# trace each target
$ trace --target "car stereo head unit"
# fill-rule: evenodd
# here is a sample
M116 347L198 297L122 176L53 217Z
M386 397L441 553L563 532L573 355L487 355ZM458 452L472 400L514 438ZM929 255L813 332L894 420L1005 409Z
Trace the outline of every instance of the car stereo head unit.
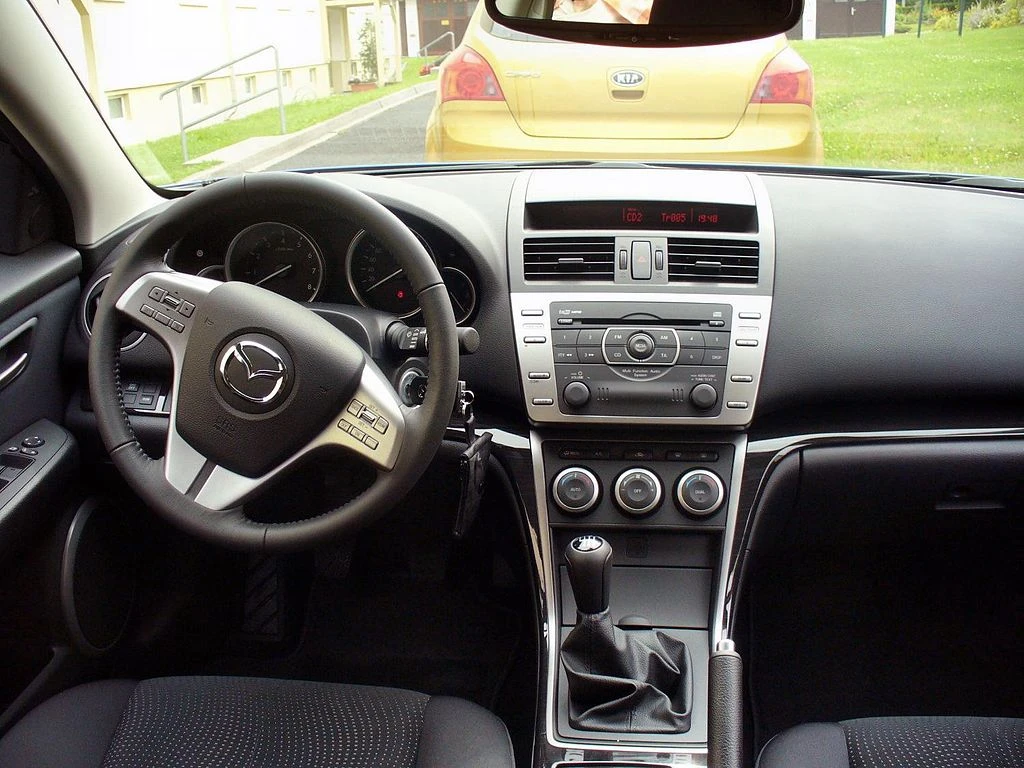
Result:
M513 187L507 226L510 293L522 385L529 417L536 423L623 423L646 425L687 423L714 426L743 427L751 422L767 341L774 271L774 226L766 190L753 174L665 173L655 169L538 170L518 178Z

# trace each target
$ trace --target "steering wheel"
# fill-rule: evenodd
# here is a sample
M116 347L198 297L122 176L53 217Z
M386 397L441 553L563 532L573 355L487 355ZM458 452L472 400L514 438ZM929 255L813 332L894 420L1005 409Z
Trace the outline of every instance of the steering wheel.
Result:
M240 549L275 552L307 548L344 536L394 506L421 476L439 446L452 413L458 380L458 347L453 309L437 268L415 236L396 216L365 194L326 179L291 173L263 173L220 181L177 200L129 239L98 305L89 354L89 384L99 432L115 466L142 500L177 526L208 541ZM430 342L427 354L431 375L424 402L415 408L404 405L378 366L356 343L312 311L270 291L244 282L221 282L173 271L164 264L165 251L192 229L243 210L269 216L287 205L343 217L369 232L396 256L418 299ZM315 517L279 524L258 523L246 517L242 506L303 457L327 446L337 446L369 462L378 472L372 485L349 503ZM156 460L144 453L125 412L120 377L119 347L122 316L155 336L168 348L173 362L170 416L164 457Z

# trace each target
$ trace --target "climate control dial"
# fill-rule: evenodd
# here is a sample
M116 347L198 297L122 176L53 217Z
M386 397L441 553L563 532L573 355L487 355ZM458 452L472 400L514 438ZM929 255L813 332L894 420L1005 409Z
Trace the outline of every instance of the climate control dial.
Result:
M706 517L715 513L723 504L725 497L725 489L721 479L712 471L701 469L694 469L681 476L676 486L676 499L680 506L686 513L696 517Z
M616 480L614 490L614 498L617 505L622 511L629 515L638 516L646 514L657 508L661 502L663 493L662 484L658 476L649 470L641 468L631 468L622 473Z
M587 469L580 467L569 467L558 473L552 484L552 495L556 505L563 511L571 515L583 515L590 511L598 502L600 495L599 484L595 475Z

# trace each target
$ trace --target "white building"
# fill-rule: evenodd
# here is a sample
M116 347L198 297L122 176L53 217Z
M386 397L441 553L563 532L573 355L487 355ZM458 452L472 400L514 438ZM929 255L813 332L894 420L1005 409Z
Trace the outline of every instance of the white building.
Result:
M383 57L380 78L387 83L401 78L400 12L396 6L372 0L32 0L121 142L130 144L178 133L180 122L188 124L208 116L207 124L274 107L277 103L278 70L284 104L321 97L350 89L349 81L357 72L359 26L349 15L369 16L379 8L377 29ZM403 9L410 31L417 32L415 0L407 0ZM418 49L418 39L406 42L412 54ZM181 122L175 87L180 84ZM227 67L227 63L265 49Z

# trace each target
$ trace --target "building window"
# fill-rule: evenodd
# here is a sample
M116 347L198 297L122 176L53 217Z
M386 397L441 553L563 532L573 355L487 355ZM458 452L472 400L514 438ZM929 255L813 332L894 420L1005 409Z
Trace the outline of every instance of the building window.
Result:
M256 90L256 79L254 75L244 77L244 90L246 95L253 95Z
M197 105L206 104L206 91L205 84L193 84L190 88L192 104Z
M316 68L310 68L308 73L309 77L309 82L314 85L316 85L317 79L317 72Z
M292 74L291 70L286 70L282 72L282 83L284 87L290 88L292 85Z
M121 94L108 98L108 114L111 119L123 119L128 117L128 106L126 94Z

